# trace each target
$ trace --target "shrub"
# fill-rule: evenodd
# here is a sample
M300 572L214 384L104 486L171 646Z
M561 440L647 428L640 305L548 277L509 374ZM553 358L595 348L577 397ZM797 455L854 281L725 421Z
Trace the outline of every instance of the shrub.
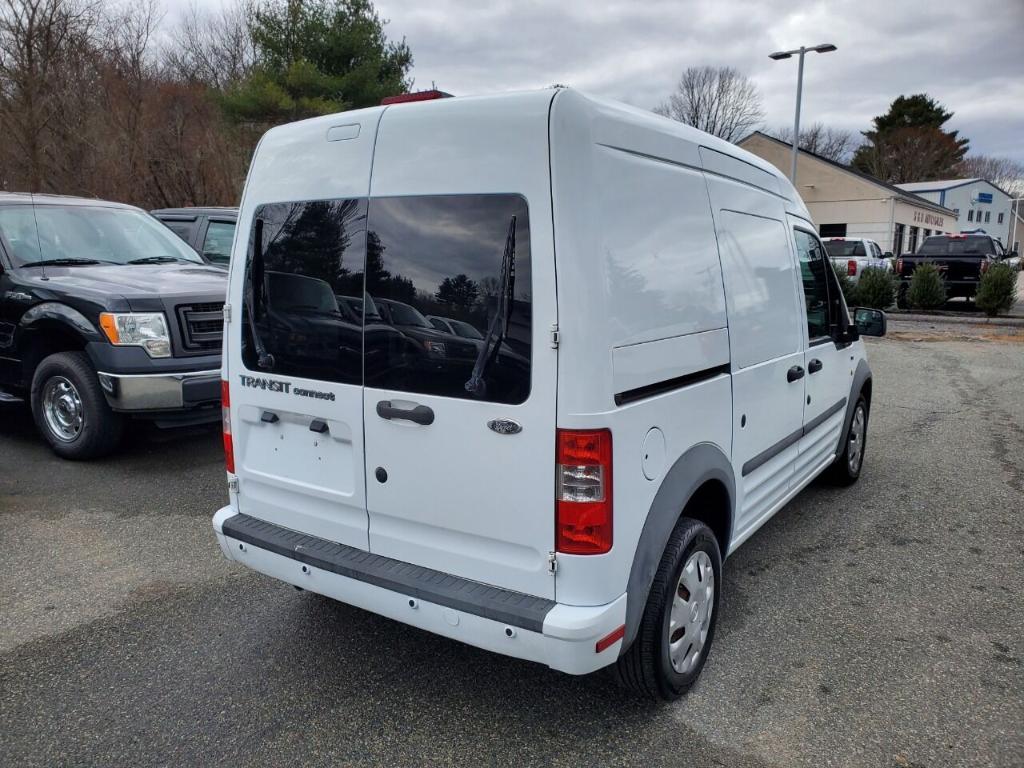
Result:
M894 303L896 292L896 280L893 274L886 269L870 268L863 272L857 285L856 297L858 305L883 310L887 309Z
M1016 290L1017 272L1008 264L999 263L994 265L982 275L975 299L975 305L990 317L1010 310L1016 298Z
M918 264L911 277L908 293L908 303L912 308L927 310L941 308L945 303L947 297L943 278L935 265L929 262Z
M845 267L835 267L835 273L847 306L855 306L857 301L857 286L849 277Z

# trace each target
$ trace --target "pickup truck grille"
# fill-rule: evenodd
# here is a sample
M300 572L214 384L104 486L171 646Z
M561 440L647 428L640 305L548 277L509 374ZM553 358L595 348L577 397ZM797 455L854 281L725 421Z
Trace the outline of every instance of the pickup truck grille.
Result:
M199 303L177 306L176 311L181 331L182 345L186 351L194 352L220 350L223 332L223 303L219 302Z

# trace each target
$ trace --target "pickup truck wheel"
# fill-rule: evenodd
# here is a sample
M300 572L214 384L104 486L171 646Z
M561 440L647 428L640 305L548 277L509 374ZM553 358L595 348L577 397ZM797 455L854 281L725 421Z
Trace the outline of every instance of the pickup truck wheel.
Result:
M613 678L622 686L646 697L671 701L685 694L699 677L713 642L720 598L722 563L717 539L708 526L699 521L683 517L673 530L652 584L637 635L632 644L610 669Z
M859 479L863 463L866 443L868 420L868 407L864 397L860 396L856 403L848 431L844 438L842 450L828 470L828 479L835 484L843 486L851 485Z
M38 365L33 378L31 393L31 407L37 428L56 453L63 458L78 460L96 458L115 450L121 439L124 425L122 416L111 410L103 394L96 373L84 352L62 352L47 357Z

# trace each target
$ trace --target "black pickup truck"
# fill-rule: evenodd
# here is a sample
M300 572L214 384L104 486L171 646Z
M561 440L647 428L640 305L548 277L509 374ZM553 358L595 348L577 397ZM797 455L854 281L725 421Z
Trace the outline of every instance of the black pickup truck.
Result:
M1001 260L1011 258L1017 254L1006 252L999 240L988 235L980 234L946 234L927 237L915 253L901 256L897 259L895 271L900 283L897 295L897 305L904 310L908 306L907 295L911 278L918 264L926 262L933 263L942 274L948 298L964 297L970 300L975 296L982 276L992 265Z
M88 459L108 453L118 445L126 418L146 418L163 427L219 420L222 311L226 289L226 271L212 266L148 213L130 206L95 200L57 196L0 193L0 402L29 401L38 430L58 455L71 459Z

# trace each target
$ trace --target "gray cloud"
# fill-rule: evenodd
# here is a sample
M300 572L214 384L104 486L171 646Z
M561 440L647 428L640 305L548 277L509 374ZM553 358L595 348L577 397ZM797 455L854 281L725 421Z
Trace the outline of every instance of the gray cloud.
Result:
M405 36L415 55L414 75L418 89L435 85L458 95L541 87L558 82L649 109L666 97L685 66L706 64L735 66L754 79L763 93L768 127L791 124L795 93L796 61L773 62L766 57L769 51L828 41L838 45L837 53L810 56L806 63L803 119L861 131L900 94L927 92L957 114L950 124L972 140L972 151L1024 159L1024 3L1014 0L911 2L884 0L796 3L783 0L720 0L716 2L530 2L522 0L483 3L460 0L378 0L391 37Z
M735 66L753 78L763 93L768 128L791 125L795 91L796 61L772 62L768 52L824 42L836 43L838 52L807 58L803 120L861 131L898 95L926 92L956 113L950 125L972 140L972 152L1008 156L1024 162L1024 3L1020 0L931 0L836 0L813 2L786 0L613 0L609 2L514 0L376 0L390 38L406 37L415 57L416 88L437 87L459 95L537 88L559 82L648 109L666 98L684 67L703 64ZM170 0L170 23L187 0ZM229 0L199 0L210 7Z

